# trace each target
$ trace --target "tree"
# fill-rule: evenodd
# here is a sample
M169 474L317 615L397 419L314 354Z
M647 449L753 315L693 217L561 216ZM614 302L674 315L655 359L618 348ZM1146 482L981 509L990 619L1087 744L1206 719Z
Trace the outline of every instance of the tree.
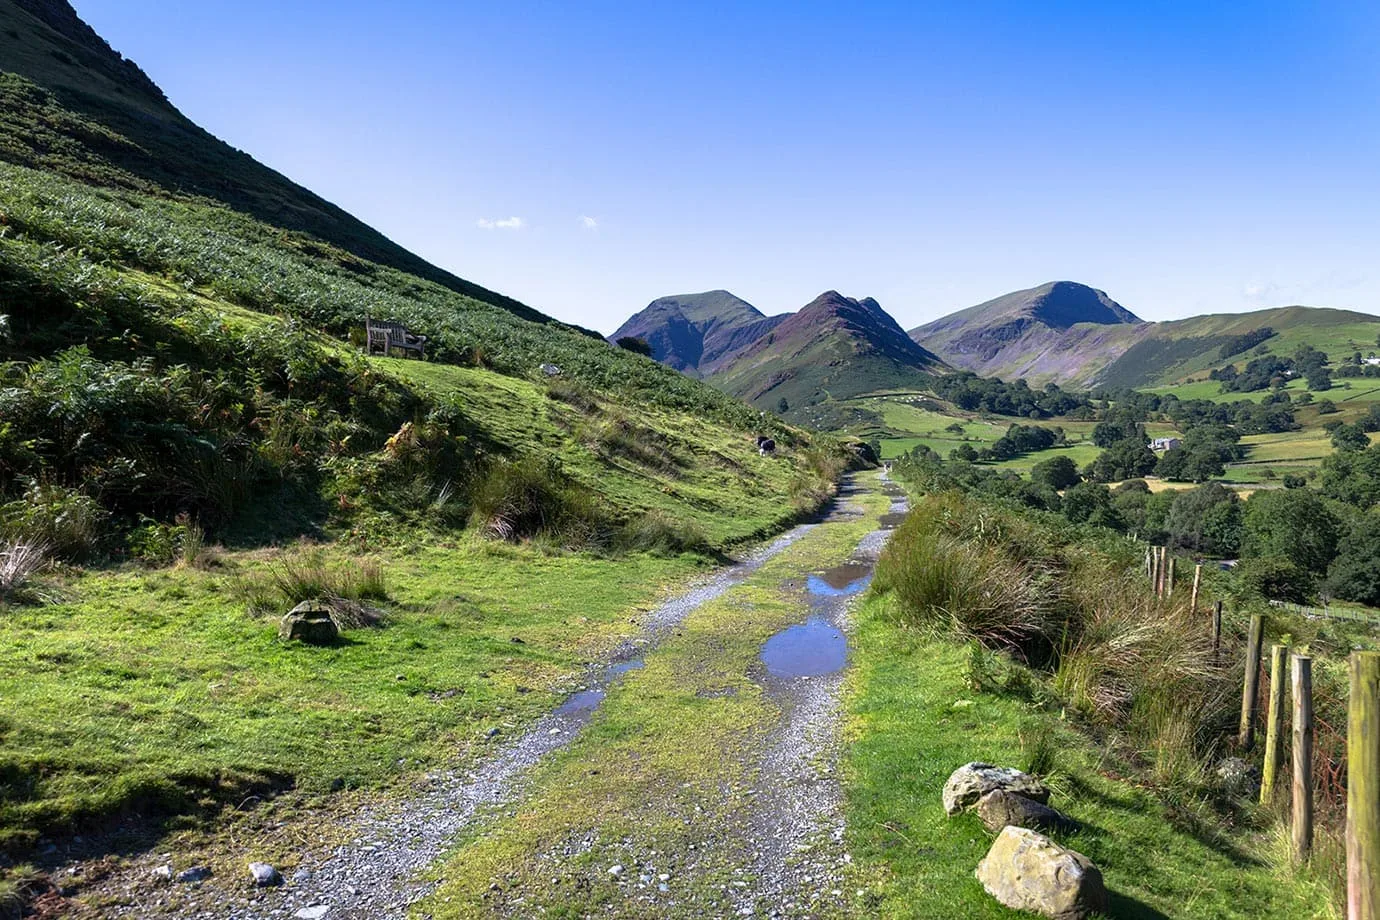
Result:
M1319 495L1310 489L1258 491L1246 502L1243 519L1241 552L1243 557L1280 557L1288 560L1301 569L1318 575L1325 574L1336 551L1339 534L1339 521Z
M1177 493L1170 507L1165 526L1170 541L1174 546L1216 557L1234 557L1239 552L1241 536L1241 502L1235 493L1214 482L1209 482L1194 489Z
M1332 400L1324 398L1317 402L1317 410L1319 415L1335 414L1339 411Z
M1358 424L1343 424L1335 429L1332 434L1332 443L1335 449L1341 451L1365 451L1370 445L1370 440L1364 428Z
M1063 513L1072 523L1088 523L1120 529L1124 526L1113 507L1110 489L1105 484L1084 482L1073 486L1066 490L1063 499Z
M632 336L619 337L616 344L622 349L649 357L653 357L653 349L644 339Z
M1081 481L1076 464L1066 455L1060 455L1035 464L1031 471L1031 481L1059 492Z
M790 408L788 400L784 397L781 397L777 403L776 410L778 414L785 414Z
M1142 438L1128 438L1113 443L1100 454L1092 464L1093 479L1100 482L1107 482L1142 477L1154 471L1157 463L1156 456Z
M1361 451L1337 451L1323 459L1321 466L1320 490L1327 497L1364 510L1370 508L1380 501L1380 444Z
M1380 514L1370 513L1359 518L1350 529L1329 571L1326 586L1331 595L1341 599L1375 606L1380 605Z

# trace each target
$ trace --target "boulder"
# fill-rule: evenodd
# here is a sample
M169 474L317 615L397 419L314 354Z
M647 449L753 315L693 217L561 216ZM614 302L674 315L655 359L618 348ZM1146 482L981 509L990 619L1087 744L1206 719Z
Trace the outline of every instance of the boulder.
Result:
M261 862L251 862L247 867L256 887L272 887L282 885L284 881L282 876L274 866Z
M1008 826L1000 833L975 873L987 892L1004 905L1015 910L1030 911L1055 920L1081 920L1108 909L1109 899L1100 870L1084 855L1061 846L1042 834L1029 829Z
M285 640L296 640L315 645L328 645L338 641L340 633L329 606L321 601L304 601L292 609L281 621L279 627L279 637Z
M1045 831L1068 832L1078 829L1078 823L1052 807L1021 795L999 788L984 795L975 806L975 812L984 825L992 832L997 833L1009 826Z
M1226 757L1217 765L1216 774L1220 788L1229 795L1247 799L1254 799L1259 795L1261 782L1261 772L1251 763L1239 757Z
M979 762L972 762L960 767L951 774L943 790L943 805L947 814L952 816L977 803L983 795L996 790L1003 790L1014 793L1043 804L1048 802L1049 791L1037 778L1013 768L1001 767Z

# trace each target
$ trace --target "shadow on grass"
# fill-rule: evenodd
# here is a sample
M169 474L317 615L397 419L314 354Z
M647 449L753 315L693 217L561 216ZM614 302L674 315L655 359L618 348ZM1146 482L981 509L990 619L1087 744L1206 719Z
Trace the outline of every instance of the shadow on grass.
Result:
M1127 895L1116 892L1110 892L1110 902L1108 916L1117 920L1169 920L1167 915L1155 908Z

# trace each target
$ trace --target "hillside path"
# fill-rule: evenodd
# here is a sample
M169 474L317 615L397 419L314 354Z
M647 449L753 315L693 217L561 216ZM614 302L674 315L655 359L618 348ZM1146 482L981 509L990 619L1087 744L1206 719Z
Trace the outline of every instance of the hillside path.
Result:
M738 563L700 580L644 617L637 632L592 671L589 686L469 770L432 772L409 793L365 806L349 819L349 843L323 849L305 843L298 868L280 888L254 889L245 877L208 879L195 884L150 884L150 875L168 854L149 854L105 883L99 916L255 920L538 915L548 907L593 898L605 916L809 916L844 908L842 791L837 776L844 634L851 600L870 580L871 568L904 501L892 487L870 475L848 481L822 521L796 527ZM711 656L691 669L696 679L720 673L724 706L753 704L742 717L726 712L724 740L688 746L697 780L688 783L680 765L621 777L635 801L604 784L583 792L568 776L618 776L628 757L592 736L627 709L651 761L676 749L675 710L642 703L680 692L695 706L713 706L719 691L664 685L656 677L675 667L685 645L706 629ZM771 668L754 652L782 624L798 628L771 641L785 657ZM453 866L492 866L484 878L449 879ZM763 623L714 616L763 606ZM715 634L719 621L751 635ZM676 833L659 835L640 832L674 824ZM546 825L533 837L528 814ZM878 490L895 491L888 505ZM539 878L542 891L524 892Z

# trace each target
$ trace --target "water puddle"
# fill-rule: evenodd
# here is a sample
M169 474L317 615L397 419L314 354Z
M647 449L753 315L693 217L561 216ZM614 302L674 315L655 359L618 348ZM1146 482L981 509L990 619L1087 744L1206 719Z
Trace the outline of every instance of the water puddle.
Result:
M879 519L879 526L884 530L894 530L902 524L907 516L907 512L902 511L898 512L892 512L881 515Z
M837 672L846 664L847 643L843 633L836 627L822 618L812 617L806 623L791 626L771 637L763 646L761 658L770 675L780 678L814 677Z
M644 668L643 660L637 659L611 664L606 670L601 684L574 693L554 711L558 715L567 715L592 711L602 702L607 693L608 686L618 678L629 671Z
M872 571L872 566L859 563L846 563L827 570L821 574L808 576L807 589L811 595L823 597L836 597L853 595L865 589L870 582Z

